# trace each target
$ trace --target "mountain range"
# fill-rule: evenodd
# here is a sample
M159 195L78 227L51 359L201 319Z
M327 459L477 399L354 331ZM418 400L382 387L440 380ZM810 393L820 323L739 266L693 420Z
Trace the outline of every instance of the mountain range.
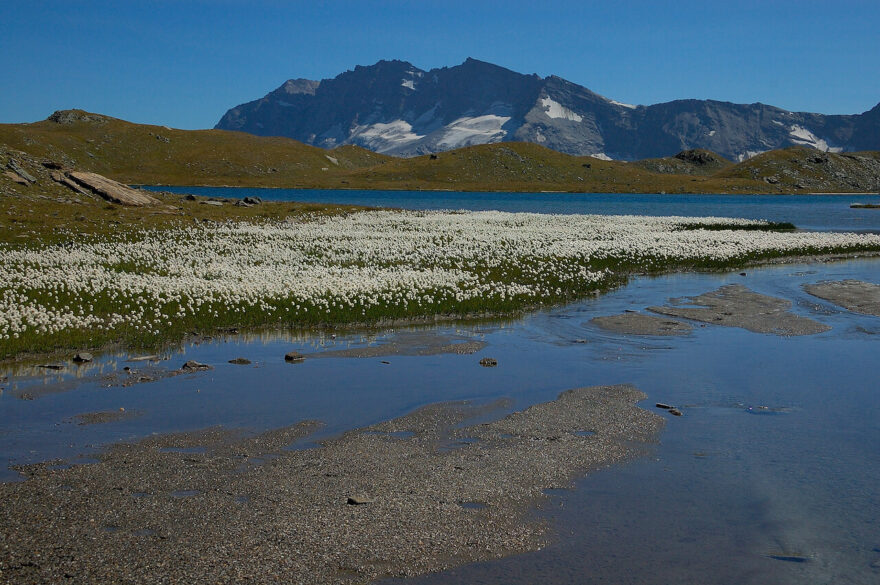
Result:
M358 66L329 80L290 79L263 98L229 109L215 127L266 136L283 136L328 149L352 143L382 154L407 157L450 150L464 146L507 141L533 142L567 154L628 161L668 156L687 149L707 149L739 162L765 151L799 145L829 152L880 150L880 104L864 114L840 115L794 112L759 103L745 105L711 100L679 100L647 106L625 104L602 96L557 76L524 75L489 63L469 58L461 65L424 71L405 61L382 61L370 66Z
M217 130L182 130L134 123L82 110L61 110L40 121L27 124L0 124L0 197L62 197L70 186L64 179L72 172L96 173L119 182L140 185L197 185L336 189L387 189L527 192L558 191L585 193L750 193L877 192L880 188L880 151L855 153L822 153L801 145L759 154L737 164L707 150L690 150L668 157L628 161L608 161L562 153L531 142L506 142L468 146L441 153L414 157L391 157L352 144L328 150L283 137L263 137L246 133Z

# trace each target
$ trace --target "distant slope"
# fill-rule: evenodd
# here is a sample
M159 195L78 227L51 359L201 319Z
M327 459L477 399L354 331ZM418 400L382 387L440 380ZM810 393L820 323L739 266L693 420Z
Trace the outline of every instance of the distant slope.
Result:
M329 151L285 138L259 137L243 133L215 130L189 131L136 124L79 110L55 112L48 120L30 124L0 125L0 167L7 167L16 150L58 166L96 172L124 183L305 188L417 189L495 191L644 192L690 193L820 192L877 192L880 188L880 152L833 154L799 147L762 154L737 165L715 153L702 150L685 151L673 157L627 163L565 154L533 143L516 142L476 145L441 153L408 158L387 157L350 144ZM23 192L10 178L0 173L0 192Z
M358 66L329 80L289 80L262 98L230 109L215 127L266 136L287 136L315 146L333 148L342 144L356 144L377 152L405 157L445 151L471 145L515 141L536 143L564 153L625 160L669 157L682 150L707 149L739 162L764 151L800 145L831 152L880 149L880 105L860 115L829 115L794 112L763 104L739 104L708 100L681 100L647 106L623 104L597 94L584 87L555 76L524 75L483 61L468 59L460 65L424 71L405 61L382 61L370 66Z
M262 138L247 134L214 130L190 131L138 124L80 110L68 110L55 113L46 120L30 124L0 124L0 142L10 147L53 160L70 167L93 171L127 183L288 186L319 183L322 175L334 175L358 168L380 164L390 158L358 147L347 147L332 151L309 146L287 138Z
M801 146L787 149L763 153L741 164L724 169L716 175L720 179L750 179L762 181L774 187L788 191L833 192L880 192L880 151L838 154L818 152Z

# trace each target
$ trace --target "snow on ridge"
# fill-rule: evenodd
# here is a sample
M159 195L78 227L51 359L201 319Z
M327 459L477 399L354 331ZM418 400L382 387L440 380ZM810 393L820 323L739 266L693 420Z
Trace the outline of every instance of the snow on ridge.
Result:
M414 82L412 79L406 80L408 79L403 79L401 84L402 86L415 91Z
M614 100L608 100L611 104L615 105L630 109L636 109L637 107L636 105L630 104L625 103Z
M584 118L575 112L552 99L552 98L547 97L539 99L545 111L545 113L548 117L556 119L560 118L578 122L582 121Z
M843 149L839 147L832 147L823 139L819 138L809 130L804 127L795 124L791 126L789 134L792 138L792 142L798 144L812 147L824 152L842 152Z
M482 115L482 116L458 118L441 130L442 135L435 145L441 148L455 148L478 144L483 144L501 141L507 132L501 128L512 118L508 116L500 116L492 114Z
M713 137L716 133L716 130L712 129L708 134L709 137Z

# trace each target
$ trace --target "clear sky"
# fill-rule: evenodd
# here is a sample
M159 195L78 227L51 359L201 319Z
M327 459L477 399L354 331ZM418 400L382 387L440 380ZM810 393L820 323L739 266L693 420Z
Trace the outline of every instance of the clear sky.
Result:
M212 127L229 107L260 98L290 78L322 79L383 59L404 59L423 69L456 65L470 56L524 73L555 74L622 103L649 104L683 98L716 99L742 103L763 102L791 110L827 113L861 113L880 102L880 0L690 1L521 1L439 0L403 1L159 0L67 1L7 0L0 14L0 53L3 69L0 91L0 122L27 122L43 119L57 109L80 108L138 122L192 129Z

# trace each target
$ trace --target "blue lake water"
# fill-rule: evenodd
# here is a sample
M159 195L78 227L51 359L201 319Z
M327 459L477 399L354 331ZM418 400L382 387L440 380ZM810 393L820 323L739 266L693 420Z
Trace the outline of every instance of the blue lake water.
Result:
M801 229L835 231L865 231L880 232L880 209L850 209L850 203L880 203L880 195L732 195L606 194L403 191L271 189L208 187L172 187L162 186L149 189L214 197L240 199L250 195L269 201L295 201L321 203L333 203L411 209L456 209L567 214L577 214L740 217L792 222Z
M1 372L0 415L0 461L4 464L90 456L104 444L159 433L221 425L261 430L312 418L325 421L324 436L401 415L426 404L445 400L511 398L515 409L552 399L568 388L604 384L633 383L648 395L644 409L662 401L682 408L683 417L668 416L667 425L650 456L591 474L571 490L555 491L539 512L553 525L557 540L544 550L396 583L514 584L627 583L789 584L828 583L875 584L880 581L880 405L876 373L880 348L880 318L854 313L806 294L803 284L851 278L880 284L880 258L828 263L771 266L721 274L686 273L632 279L628 285L596 298L535 312L512 320L339 334L274 332L231 336L165 353L157 368L176 368L189 358L212 365L216 369L128 387L107 386L100 376L128 367L141 369L143 362L127 362L125 354L100 356L94 364L50 373L31 367ZM698 295L734 282L760 293L792 300L792 311L830 325L830 331L812 336L782 337L696 323L692 334L675 337L631 336L606 332L589 323L591 318L666 303L669 298ZM477 354L308 359L297 365L283 363L286 351L315 352L431 336L485 341L488 346ZM77 413L122 409L138 416L117 422L84 426L76 423ZM857 209L869 219L867 229L880 229L880 213ZM851 198L822 198L823 205L848 207ZM496 368L482 368L477 361L485 355L499 360ZM846 223L829 212L819 228ZM810 216L800 198L786 210ZM249 366L230 365L227 361L241 355L253 361ZM634 206L613 213L644 213ZM725 202L730 215L747 216ZM8 470L0 478L11 481L16 475ZM602 196L613 209L615 196ZM755 208L770 209L760 198Z

